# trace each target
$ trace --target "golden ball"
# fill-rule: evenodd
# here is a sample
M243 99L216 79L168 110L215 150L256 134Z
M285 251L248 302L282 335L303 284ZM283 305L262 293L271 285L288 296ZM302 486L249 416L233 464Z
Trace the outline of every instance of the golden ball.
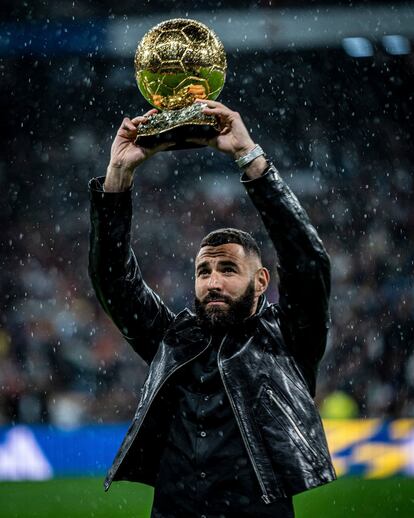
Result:
M214 32L205 25L195 20L178 18L165 21L152 28L144 35L137 48L134 61L136 81L142 94L150 104L159 109L180 109L192 104L196 98L216 100L224 85L227 65L224 47Z

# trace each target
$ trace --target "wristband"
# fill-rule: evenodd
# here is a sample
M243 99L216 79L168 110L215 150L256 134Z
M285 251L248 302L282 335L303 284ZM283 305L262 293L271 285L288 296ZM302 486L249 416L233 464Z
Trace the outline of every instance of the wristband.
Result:
M255 159L260 156L264 156L265 154L263 150L260 145L256 144L252 150L235 161L235 162L239 168L243 169L244 168L248 165Z

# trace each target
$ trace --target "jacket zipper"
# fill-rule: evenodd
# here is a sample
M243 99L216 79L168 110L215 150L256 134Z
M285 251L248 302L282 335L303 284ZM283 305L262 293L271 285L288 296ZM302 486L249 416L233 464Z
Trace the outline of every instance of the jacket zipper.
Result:
M134 434L134 440L138 433L152 403L159 392L167 380L176 372L181 368L190 362L194 360L206 351L210 345L212 341L212 337L210 337L209 341L206 347L195 356L191 358L174 369L173 369L158 387L148 404L144 414L142 416L140 425ZM120 466L120 462L119 462L112 476L113 477ZM123 457L124 458L127 452L126 451Z
M318 460L319 455L310 444L303 434L290 414L286 410L282 404L277 398L275 392L271 389L267 387L266 392L271 399L278 407L282 412L288 420L295 430L297 434L312 453Z
M220 345L218 353L218 365L222 380L224 388L231 405L234 414L244 443L253 468L254 470L260 486L262 490L262 499L266 504L270 504L271 500L266 489L263 481L260 474L249 443L240 420L238 411L232 398L226 386L225 377L222 366L220 353L224 342L227 336L226 334Z

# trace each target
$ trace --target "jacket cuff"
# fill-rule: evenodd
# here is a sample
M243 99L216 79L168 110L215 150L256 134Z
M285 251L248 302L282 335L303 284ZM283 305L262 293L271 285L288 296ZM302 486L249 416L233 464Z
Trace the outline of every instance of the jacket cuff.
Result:
M129 232L132 214L132 187L126 191L120 192L104 192L103 185L105 177L92 178L89 182L89 189L91 205L91 217L92 221L95 225L97 232L103 235L112 235L118 238L120 234Z
M271 163L261 176L253 179L249 178L245 172L240 178L240 182L244 185L248 193L252 193L256 190L266 190L268 185L271 184L274 189L275 184L279 185L284 183L280 176L278 171L275 166Z
M263 178L267 178L265 177L273 174L280 178L279 173L275 166L274 166L271 162L259 177L255 178L249 178L246 173L243 173L240 177L240 182L242 183L246 183L257 182Z
M91 201L95 204L101 204L106 205L111 204L124 203L127 199L131 198L131 195L133 186L124 191L120 192L105 192L104 189L105 176L93 178L89 181L88 186L90 194Z

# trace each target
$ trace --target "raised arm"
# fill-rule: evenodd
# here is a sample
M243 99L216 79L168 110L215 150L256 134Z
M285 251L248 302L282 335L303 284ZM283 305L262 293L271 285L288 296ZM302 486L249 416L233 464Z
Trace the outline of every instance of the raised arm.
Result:
M277 252L279 261L278 271L279 275L279 304L283 334L293 353L306 371L307 378L312 380L313 386L317 366L325 350L327 333L329 322L330 260L316 231L296 197L272 165L264 175L251 181L247 176L241 178L254 204L258 210Z
M107 169L106 177L93 179L90 183L91 213L91 224L89 266L89 273L97 296L103 308L111 318L134 349L149 364L156 353L158 344L169 324L175 316L162 301L158 295L144 282L135 256L130 246L132 211L132 198L131 194L134 171L142 162L161 149L161 146L150 150L134 145L138 124L145 124L146 118L157 110L152 110L143 116L131 120L126 118L119 129L112 145L110 162Z
M277 252L279 261L280 293L279 306L282 318L280 319L284 336L293 353L312 379L315 369L325 350L327 330L329 319L328 303L330 290L330 263L329 258L315 229L296 197L280 176L273 165L269 165L263 156L259 156L246 167L241 180L260 214ZM207 104L204 112L218 117L221 127L220 135L209 141L210 145L225 153L232 155L235 160L252 151L255 145L239 114L214 101L201 101Z

